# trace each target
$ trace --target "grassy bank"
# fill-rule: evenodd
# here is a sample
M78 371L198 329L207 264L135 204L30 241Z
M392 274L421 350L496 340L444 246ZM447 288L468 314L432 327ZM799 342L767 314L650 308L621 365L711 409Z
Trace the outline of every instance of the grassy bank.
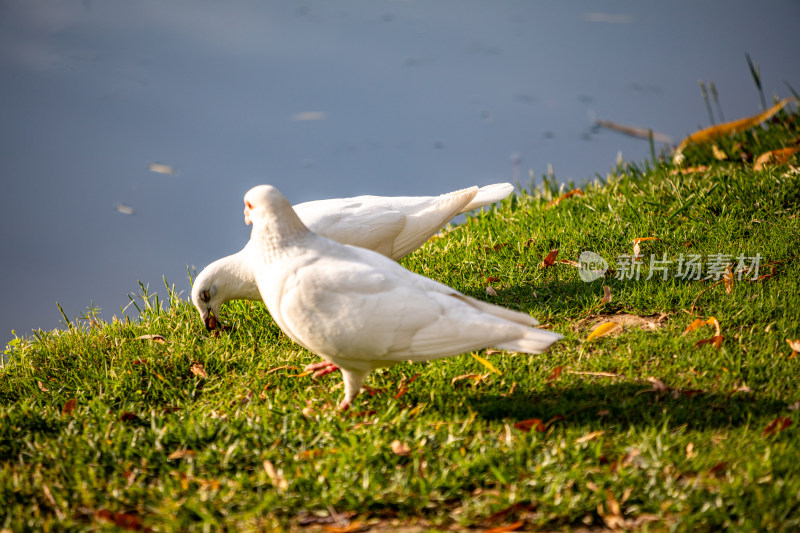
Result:
M261 303L235 302L223 308L223 318L234 330L211 335L204 330L193 307L173 292L139 296L140 321L104 323L90 318L13 343L10 363L0 370L0 528L12 529L261 530L310 527L333 532L392 527L412 530L486 528L507 530L603 528L706 530L722 528L774 530L800 529L800 393L796 384L800 363L787 340L800 339L800 174L797 162L754 169L756 155L794 143L800 134L800 117L787 109L766 125L707 145L686 147L683 168L668 162L625 163L571 195L547 180L431 241L402 262L406 267L482 299L530 313L567 338L539 357L483 351L496 373L469 354L425 364L405 364L370 375L369 386L346 414L334 410L342 394L340 373L313 380L301 368L318 359L283 336ZM585 283L574 265L583 251L596 252L610 264L605 277ZM590 332L603 320L618 323L609 334L587 341ZM691 255L702 268L699 280L680 275ZM637 238L641 261L629 262Z

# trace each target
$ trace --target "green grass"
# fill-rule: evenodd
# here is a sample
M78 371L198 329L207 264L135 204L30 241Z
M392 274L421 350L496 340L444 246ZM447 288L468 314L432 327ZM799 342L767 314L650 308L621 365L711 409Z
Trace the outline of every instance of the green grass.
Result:
M567 338L543 356L482 352L502 374L492 374L469 354L425 364L405 364L370 374L371 393L363 392L346 414L334 409L342 394L339 373L317 380L296 374L317 358L283 336L261 303L231 302L222 311L233 331L207 335L193 307L169 289L160 300L144 291L137 302L142 317L134 322L79 320L62 329L13 341L10 362L0 370L0 527L15 531L64 529L243 530L364 527L422 530L517 526L523 529L590 529L621 526L644 530L796 530L800 528L799 357L794 357L785 339L800 339L800 220L800 172L790 164L752 171L752 159L764 151L789 144L800 135L799 116L787 109L766 126L718 142L730 159L717 162L708 146L687 148L687 165L710 167L702 173L673 174L669 162L626 163L582 188L584 193L547 208L561 193L550 179L489 211L475 214L460 228L430 242L402 262L406 267L480 298L527 312ZM730 291L712 281L645 279L651 254L676 261L680 254L761 256L762 281L735 280ZM658 237L641 243L645 263L640 281L613 276L584 284L575 267L560 263L541 269L542 258L558 247L560 259L577 260L581 251L592 250L613 263L640 237ZM623 314L659 322L655 330L629 325L616 334L584 342L595 319ZM722 345L695 345L715 333L710 325L683 335L694 318L719 320ZM781 431L764 432L774 420L793 423ZM514 424L539 418L540 424L526 431ZM484 288L491 275L497 294L489 297ZM408 453L394 453L393 440L408 446ZM609 286L613 300L602 303L603 285ZM190 370L200 363L207 377Z

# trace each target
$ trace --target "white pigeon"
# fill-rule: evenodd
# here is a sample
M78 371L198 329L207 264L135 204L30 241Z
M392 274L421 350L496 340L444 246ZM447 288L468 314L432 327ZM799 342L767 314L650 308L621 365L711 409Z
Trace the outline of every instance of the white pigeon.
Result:
M381 254L362 248L341 244L310 231L280 192L272 186L260 185L245 194L245 221L253 224L249 258L261 296L278 327L294 341L342 369L345 393L339 409L346 409L358 393L367 374L375 368L388 367L404 361L421 361L440 358L489 347L528 353L540 353L561 338L560 334L530 327L538 322L528 315L476 300L440 283L409 271Z
M479 188L475 186L438 196L416 197L396 197L362 196L352 198L321 200L298 204L294 209L306 226L316 233L342 243L371 249L395 260L399 260L419 247L456 215L497 202L510 195L514 187L509 183L498 183ZM219 322L219 309L225 302L235 299L261 300L248 258L252 247L250 241L242 250L211 263L195 278L192 289L192 301L208 329L214 329Z

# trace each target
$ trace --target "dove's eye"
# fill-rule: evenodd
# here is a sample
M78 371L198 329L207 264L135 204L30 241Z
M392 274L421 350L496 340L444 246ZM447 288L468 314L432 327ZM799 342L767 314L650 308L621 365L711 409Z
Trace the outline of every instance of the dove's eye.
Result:
M204 290L200 292L199 297L202 302L207 303L210 301L210 296L209 291L205 290Z

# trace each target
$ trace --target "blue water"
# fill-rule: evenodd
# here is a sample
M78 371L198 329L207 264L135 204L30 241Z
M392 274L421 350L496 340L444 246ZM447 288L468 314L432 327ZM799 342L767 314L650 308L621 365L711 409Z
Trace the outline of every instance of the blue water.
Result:
M648 142L592 127L593 117L656 130L678 140L710 122L697 81L714 82L726 120L758 113L761 103L743 54L748 53L760 67L766 97L790 95L785 82L800 90L797 32L800 4L794 0L763 3L729 1L615 2L317 1L285 3L249 1L78 1L4 0L0 4L0 164L3 188L0 200L2 271L0 278L0 346L17 334L61 326L57 301L71 319L91 305L102 308L101 318L118 315L142 281L164 298L163 276L188 296L187 268L199 270L212 260L240 249L249 237L242 219L242 195L254 184L273 183L294 202L364 194L437 194L472 185L517 179L527 185L529 169L540 179L550 164L557 178L579 182L610 170L618 155L638 161L649 157ZM171 166L173 175L149 171L152 162Z

